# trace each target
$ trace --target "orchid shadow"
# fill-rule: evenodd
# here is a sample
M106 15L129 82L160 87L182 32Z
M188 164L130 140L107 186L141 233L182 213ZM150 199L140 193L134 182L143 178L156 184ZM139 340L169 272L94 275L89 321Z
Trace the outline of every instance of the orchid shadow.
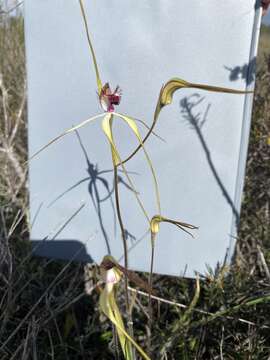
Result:
M105 225L102 205L107 201L109 201L113 218L114 238L116 235L116 212L113 198L115 187L114 182L107 179L107 175L111 174L113 173L113 169L100 170L97 163L92 162L83 143L78 131L76 130L75 132L87 166L86 170L87 172L87 176L68 188L53 200L48 206L50 207L70 192L75 189L80 185L87 184L87 188L91 201L96 213L101 233L106 245L107 254L112 255L110 240L111 235L108 231ZM121 175L118 175L117 179L118 183L123 185L128 191L134 191L125 181ZM126 238L131 240L132 244L137 238L126 229L125 232ZM105 191L105 196L100 193ZM137 175L139 174L134 172L129 172Z
M234 202L231 197L222 180L217 170L211 155L211 152L203 134L203 128L207 120L211 105L210 103L207 104L203 114L195 108L202 104L205 99L204 97L196 93L191 95L180 100L180 108L181 114L195 132L199 140L206 157L206 159L212 174L218 186L221 191L223 196L230 207L232 211L236 228L238 228L239 224L240 217L239 212L236 208Z

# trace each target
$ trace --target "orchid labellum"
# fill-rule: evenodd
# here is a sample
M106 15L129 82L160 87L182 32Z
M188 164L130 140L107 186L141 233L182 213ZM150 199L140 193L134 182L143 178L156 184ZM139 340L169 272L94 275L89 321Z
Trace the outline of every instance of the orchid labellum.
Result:
M119 105L119 104L121 100L121 94L122 94L121 90L118 85L114 91L113 93L110 88L109 83L106 83L102 88L100 92L99 97L100 103L102 107L105 112L113 112L114 110L114 105Z

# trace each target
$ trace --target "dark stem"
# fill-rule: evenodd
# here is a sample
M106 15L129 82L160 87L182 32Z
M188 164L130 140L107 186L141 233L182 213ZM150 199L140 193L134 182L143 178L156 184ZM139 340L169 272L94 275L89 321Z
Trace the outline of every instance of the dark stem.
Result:
M148 332L149 330L148 339L148 352L150 356L151 354L151 338L152 330L153 316L152 301L152 297L153 277L153 272L154 260L155 248L154 244L155 238L155 233L154 235L151 231L151 261L150 265L149 282L149 292L148 309L148 313L149 317L148 320Z
M128 268L128 249L124 226L121 214L119 199L118 175L118 171L117 166L114 165L114 176L115 196L116 210L118 221L120 226L122 239L123 243L124 253L124 266L127 270ZM128 319L128 332L131 337L134 338L133 326L132 315L132 310L130 306L129 296L128 289L128 278L126 274L124 274L125 286L125 300L126 308ZM137 359L135 357L135 350L133 346L132 347L133 359Z
M115 325L112 324L113 336L114 350L113 348L115 360L120 360L120 356L119 347L118 339L116 331L116 329Z

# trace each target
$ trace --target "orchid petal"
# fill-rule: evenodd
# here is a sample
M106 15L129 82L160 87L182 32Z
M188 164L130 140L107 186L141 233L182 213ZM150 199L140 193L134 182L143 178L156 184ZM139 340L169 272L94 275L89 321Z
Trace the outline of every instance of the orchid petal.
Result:
M190 235L193 236L190 232L189 232L184 228L193 229L197 229L199 228L195 226L187 223L181 222L176 220L172 220L168 218L158 215L156 215L152 217L150 227L151 225L151 232L156 235L159 231L161 222L167 222L172 224L178 227L182 230L186 232Z
M114 113L106 113L102 122L102 128L105 134L109 141L111 147L112 159L114 166L118 166L120 164L127 179L131 187L139 205L147 220L150 224L150 218L147 213L145 208L144 207L142 202L139 197L135 187L129 175L128 174L126 169L121 159L113 138L112 129L112 125L113 117ZM127 120L129 121L127 121L130 127L137 137L137 135L139 136L138 128L134 122Z
M78 129L95 120L100 117L104 116L104 114L100 114L95 116L94 116L84 121L83 121L77 125L65 131L64 132L53 139L48 143L45 145L30 157L28 161L30 161L34 158L44 150L51 145L59 140L66 135Z
M236 94L244 94L253 93L253 91L247 91L237 90L226 88L213 86L194 83L190 83L184 80L177 78L171 78L166 84L162 86L156 106L154 117L152 124L148 132L144 138L142 142L145 143L145 142L151 134L157 122L160 112L163 107L172 103L174 93L178 90L184 88L192 88L204 90L212 92L216 92ZM142 147L141 143L125 160L123 160L124 163L130 160Z
M120 280L121 274L120 270L116 266L106 270L106 274L105 276L107 280L113 277L115 281L106 283L105 287L102 291L100 297L100 302L99 300L101 310L109 319L115 326L117 331L123 353L126 360L133 360L131 344L135 347L144 359L149 360L151 359L148 356L143 350L130 336L125 329L124 323L119 309L115 299L115 284ZM103 261L101 265L108 263L112 264L116 261L111 257L106 256ZM112 272L114 274L112 277ZM107 273L110 272L110 274Z
M79 0L81 10L83 18L85 28L87 37L87 39L90 51L93 61L95 70L97 86L98 88L98 94L100 95L102 87L102 83L100 77L98 67L94 50L91 40L89 31L88 26L88 24L85 11L84 6L83 0Z
M154 182L158 211L160 214L161 210L160 199L158 184L156 174L151 160L146 150L140 134L138 130L137 126L133 118L129 117L129 116L116 113L114 114L118 116L121 118L128 123L128 124L133 130L137 138L143 149L146 159L151 171Z

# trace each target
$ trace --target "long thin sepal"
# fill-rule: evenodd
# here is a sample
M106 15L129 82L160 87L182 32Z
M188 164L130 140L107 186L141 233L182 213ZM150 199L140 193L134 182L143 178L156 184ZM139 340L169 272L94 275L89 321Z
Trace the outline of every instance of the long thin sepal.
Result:
M156 106L153 121L151 126L148 132L144 138L143 143L146 141L153 131L158 119L160 112L164 106L168 105L172 103L174 93L179 89L188 88L192 88L204 90L212 92L228 93L235 94L244 94L253 93L253 91L245 91L226 88L208 85L193 83L188 82L179 78L171 78L166 84L162 86ZM142 146L141 144L123 161L124 163L130 160L140 149Z
M142 147L153 178L155 189L156 198L158 210L159 215L161 212L161 208L159 190L156 174L151 160L146 150L140 134L134 119L129 116L121 114L116 113L114 114L118 116L121 118L128 124L135 134L139 142L139 143Z
M114 166L121 164L122 169L128 181L130 186L132 189L138 203L144 215L149 223L150 225L150 218L147 213L146 209L144 207L142 202L139 197L135 187L121 159L115 143L113 138L112 129L113 114L111 113L106 113L102 122L102 128L109 142L111 147L112 159Z
M85 12L83 0L79 0L81 10L83 18L86 34L89 47L90 51L93 61L95 70L97 86L98 88L98 94L100 95L102 87L102 84L99 73L97 62L93 46L91 40L88 25L86 14Z
M61 134L53 139L45 145L30 157L28 161L30 161L43 151L48 147L59 140L66 135L82 127L100 117L104 116L104 114L99 114L88 119L69 129L65 131Z
M103 272L105 270L104 279L106 283L104 288L101 293L100 298L100 307L102 311L110 320L116 327L117 332L120 342L123 353L126 360L133 360L131 344L133 345L145 360L151 360L148 356L143 350L126 331L122 317L119 309L115 299L116 285L119 282L122 275L121 271L117 267L108 268L103 268ZM106 256L103 260L101 267L105 264L116 262L113 258Z

